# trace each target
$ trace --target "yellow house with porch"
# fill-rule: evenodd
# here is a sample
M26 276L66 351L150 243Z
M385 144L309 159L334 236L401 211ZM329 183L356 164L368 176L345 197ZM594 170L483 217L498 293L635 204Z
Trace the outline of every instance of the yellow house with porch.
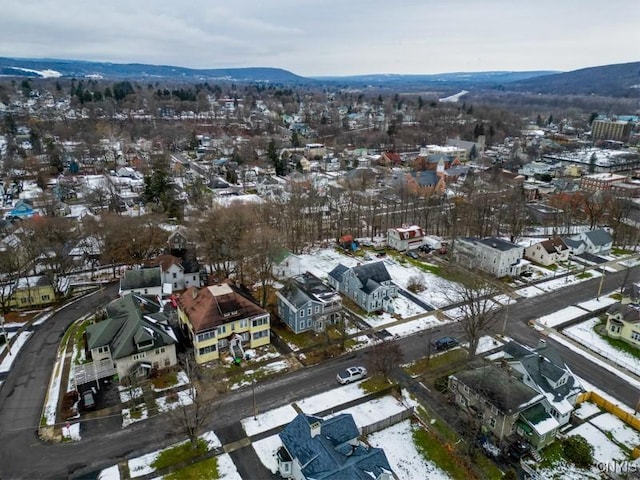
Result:
M177 298L179 325L193 344L196 363L200 364L219 359L222 354L227 353L233 358L243 357L245 348L256 348L270 343L270 314L258 305L249 292L238 287L231 283L224 283L203 288L190 287Z

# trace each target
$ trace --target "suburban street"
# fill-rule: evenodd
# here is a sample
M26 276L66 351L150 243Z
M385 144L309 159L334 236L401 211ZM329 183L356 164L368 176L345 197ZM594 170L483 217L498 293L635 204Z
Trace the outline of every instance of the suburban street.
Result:
M157 416L123 429L120 415L82 422L81 442L53 444L40 441L37 435L44 400L58 344L65 330L74 320L96 308L101 303L116 296L116 286L111 286L103 291L84 298L62 309L49 319L36 331L20 353L0 390L0 478L91 478L91 473L116 463L126 457L138 456L184 438L164 416ZM367 350L363 350L311 367L304 368L258 384L256 394L258 409L262 412L336 387L335 373L345 366L366 363ZM506 335L527 345L535 346L542 334L527 325L528 321L576 303L596 297L600 283L599 277L539 296L521 299L507 309ZM640 394L638 390L611 372L590 362L582 356L553 341L548 340L561 354L574 373L630 406L635 406ZM216 431L224 443L240 440L237 427L240 420L253 414L252 389L246 386L225 396L207 428ZM426 336L425 332L396 340L402 348L406 362L422 357L426 352ZM601 292L607 293L619 288L628 272L607 273ZM437 329L434 338L451 333L457 336L457 324L447 324ZM640 280L640 268L633 267L626 283ZM502 324L495 328L501 334Z

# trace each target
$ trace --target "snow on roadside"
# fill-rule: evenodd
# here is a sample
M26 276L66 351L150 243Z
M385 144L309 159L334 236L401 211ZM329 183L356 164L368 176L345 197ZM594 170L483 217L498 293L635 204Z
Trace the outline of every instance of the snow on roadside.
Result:
M63 438L66 438L72 441L81 441L80 430L80 423L78 422L69 425L68 428L66 425L62 427L62 434Z
M617 300L608 296L615 292L612 292L608 294L601 295L599 299L593 299L577 304L577 306L581 308L589 311L593 311L612 304L617 303Z
M118 385L119 394L121 403L126 403L132 400L137 398L142 397L143 393L142 387L127 387Z
M102 470L98 475L97 480L120 480L120 475L118 465L114 465Z
M299 408L306 413L311 414L315 414L366 396L368 394L360 388L360 382L358 382L335 388L329 391L305 398L296 402Z
M504 345L504 343L495 338L491 336L486 335L481 337L480 337L477 348L476 354L481 354L485 352L489 351ZM470 343L466 342L461 345L468 349Z
M258 457L263 465L274 474L278 471L278 464L276 454L277 450L283 445L278 434L276 434L252 443L252 446Z
M46 402L43 415L44 415L47 426L56 424L57 408L60 393L60 387L62 371L62 364L57 360L54 365L54 368L49 386L46 397Z
M421 318L400 324L388 327L385 329L391 334L400 337L407 336L422 331L437 327L452 322L452 320L441 321L434 315L430 315Z
M20 350L24 345L32 334L32 332L20 332L14 340L12 344L5 357L0 365L0 372L8 372L16 358ZM6 345L3 349L6 349Z
M337 411L333 414L329 415L324 418L330 418L344 414L351 414L356 424L359 428L371 425L379 421L393 416L407 409L404 405L391 395L386 396L363 403L343 410Z
M404 421L375 433L368 436L368 440L371 445L383 449L392 469L396 475L404 480L442 480L451 478L446 473L436 466L433 462L426 460L417 449L413 441L412 428L411 424L409 420Z
M550 333L549 337L594 363L609 371L615 370L610 364L599 358L595 355L575 345L560 334ZM637 389L640 389L640 381L626 374L620 369L615 372L618 377ZM596 388L587 382L580 380L586 390L596 391L599 394L606 399L609 395ZM615 400L615 403L620 404L620 400ZM591 388L586 388L588 384Z
M228 453L224 453L217 457L217 464L218 478L221 480L243 480L238 472L236 467L232 459Z
M142 405L137 408L141 409L141 412L137 418L133 418L131 415L131 410L127 408L122 409L122 414L123 420L122 429L134 423L145 420L149 418L148 411L146 405Z
M522 288L516 290L516 293L522 297L527 298L531 298L546 293L546 292L534 286L530 286Z
M559 310L558 310L547 315L537 318L537 322L548 327L555 327L579 317L584 315L588 313L588 311L582 309L574 306L569 306Z
M250 437L259 433L264 432L291 422L296 417L297 413L295 409L290 405L285 405L283 406L260 414L255 418L252 416L241 420L241 423L246 434Z

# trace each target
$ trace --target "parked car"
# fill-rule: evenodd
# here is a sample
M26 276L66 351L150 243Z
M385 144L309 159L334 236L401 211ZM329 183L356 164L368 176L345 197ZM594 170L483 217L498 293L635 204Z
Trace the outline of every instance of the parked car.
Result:
M406 255L415 260L417 260L419 258L416 252L412 251L410 251L406 253Z
M439 351L446 350L453 348L459 345L459 342L455 338L451 337L443 337L435 340L434 345L435 349Z
M366 368L359 366L354 367L350 367L343 371L337 374L337 381L341 384L346 384L354 382L362 379L367 376L367 372Z
M82 405L84 410L90 410L95 408L96 404L95 405L95 400L93 392L90 390L86 390L82 395Z

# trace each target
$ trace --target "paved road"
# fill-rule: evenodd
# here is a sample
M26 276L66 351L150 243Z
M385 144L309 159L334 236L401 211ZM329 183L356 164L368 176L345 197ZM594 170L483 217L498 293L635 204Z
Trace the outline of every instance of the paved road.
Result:
M55 444L42 443L37 437L36 431L51 370L42 365L52 365L58 342L66 327L76 318L90 311L103 299L101 295L94 295L66 308L47 321L32 337L21 353L0 392L0 478L78 478L127 458L134 457L154 450L183 438L164 416L158 416L122 430L119 416L84 422L82 429L83 440L77 443ZM312 367L305 368L259 384L255 390L259 411L265 411L335 387L335 371L350 365L366 363L368 351L364 350ZM506 328L507 335L528 345L535 345L541 334L526 325L527 320L594 297L598 290L600 279L592 279L542 296L524 299L509 307ZM640 392L606 370L596 366L561 345L556 345L574 372L630 405L635 405ZM252 388L245 388L225 397L206 429L233 432L237 430L237 421L253 414ZM398 339L407 360L419 358L426 353L426 334ZM603 293L619 288L626 271L607 274L604 281ZM627 282L636 281L640 278L640 268L632 268ZM456 324L440 326L438 334L455 332ZM110 289L103 297L110 298Z

